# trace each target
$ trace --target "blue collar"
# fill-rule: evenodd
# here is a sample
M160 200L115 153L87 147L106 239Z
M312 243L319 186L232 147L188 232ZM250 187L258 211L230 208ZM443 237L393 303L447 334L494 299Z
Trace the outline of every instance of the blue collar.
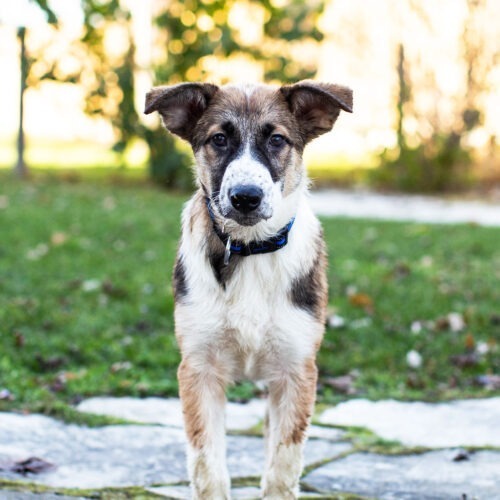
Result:
M224 258L224 264L227 265L231 254L243 256L247 256L259 254L272 253L284 247L288 242L288 234L294 222L295 216L290 220L288 224L279 230L276 235L266 240L260 241L253 241L246 243L234 240L228 234L221 231L216 223L214 214L210 205L210 200L206 197L208 212L212 221L215 232L226 248Z

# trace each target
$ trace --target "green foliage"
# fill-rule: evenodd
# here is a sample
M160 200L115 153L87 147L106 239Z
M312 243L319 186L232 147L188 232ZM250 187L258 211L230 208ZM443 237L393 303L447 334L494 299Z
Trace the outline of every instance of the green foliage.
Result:
M38 53L28 54L29 73L27 82L30 87L37 86L41 81L46 80L80 84L86 93L84 111L91 116L100 117L110 120L116 140L113 149L119 153L123 153L132 140L144 135L144 128L140 121L134 103L135 87L134 78L135 64L134 60L135 48L131 34L130 13L120 5L119 0L81 0L83 15L83 34L80 40L69 47L67 55L72 57L73 62L78 61L78 66L70 74L61 68L61 60L65 58L47 59L43 46ZM111 26L121 29L124 34L125 43L117 53L109 54L105 47L105 36ZM36 0L39 5L49 16L53 15L44 0Z
M397 190L407 192L426 192L430 193L461 189L467 186L469 181L468 168L471 163L471 157L468 148L463 145L463 135L479 125L480 119L480 112L470 109L464 110L455 129L447 130L441 130L436 126L432 135L429 139L418 138L417 146L409 146L410 141L415 142L416 137L411 136L404 130L405 117L415 115L415 111L412 106L413 93L408 67L408 62L405 58L404 47L401 43L398 47L398 59L397 70L399 91L396 106L397 124L396 128L397 140L397 147L391 150L385 149L379 157L380 167L372 172L370 177L371 183L380 188Z
M86 67L92 75L91 84L87 83L87 97L85 101L85 110L88 114L104 117L110 120L113 127L115 138L114 150L122 154L134 138L143 135L144 129L140 122L138 114L134 104L135 86L134 78L135 64L134 58L135 48L131 33L130 13L122 7L118 0L110 0L106 2L98 0L83 0L82 5L84 16L84 33L81 41L90 53L90 63ZM106 33L111 24L121 29L125 35L125 46L121 53L111 55L106 51L104 43ZM82 77L88 79L88 75L82 72Z
M159 84L186 81L202 81L212 78L206 61L215 56L222 61L237 55L243 56L263 66L265 80L293 81L314 76L316 68L313 60L297 62L293 61L292 49L295 45L306 42L319 42L323 36L317 27L317 20L324 7L324 1L306 2L302 0L293 0L278 8L270 1L246 4L249 9L249 22L261 15L263 20L262 27L257 22L254 28L257 32L262 28L262 39L247 44L240 32L231 25L230 18L232 10L242 2L217 0L213 1L190 0L186 1L174 0L167 3L163 11L158 14L155 20L158 32L158 39L166 45L166 50L154 66L155 80ZM146 136L151 149L150 170L154 179L168 187L185 187L192 184L187 176L192 174L185 167L192 161L183 153L175 150L174 141L167 139L162 131L153 130Z
M169 282L179 235L180 211L185 198L143 186L117 186L99 179L89 182L35 181L27 186L1 174L0 193L8 205L0 210L2 237L0 244L0 389L8 389L16 399L0 401L0 409L27 409L75 419L67 405L92 395L176 396L177 392L176 372L179 358L173 327L173 298ZM500 256L498 246L499 229L470 226L443 226L334 219L326 219L324 225L330 256L330 304L347 321L343 329L328 329L318 359L320 371L319 402L333 402L347 397L329 385L329 379L357 369L354 387L357 396L436 399L491 394L475 382L478 375L500 372L498 313ZM462 331L428 327L425 322L438 320L452 311L463 314L467 327ZM451 357L465 355L477 342L489 345L489 350L470 365L456 365ZM255 394L255 386L244 383L230 390L230 398L245 399ZM422 368L410 369L405 362L406 353L413 348L422 354ZM424 328L416 335L410 328L413 321L424 321ZM372 299L353 301L352 288Z
M324 1L316 0L308 3L303 0L292 0L279 7L269 0L262 2L245 4L248 9L248 21L257 33L262 29L262 36L253 41L246 41L240 30L231 25L230 17L232 12L242 2L217 0L208 2L199 0L180 1L172 0L156 19L156 23L167 45L167 50L156 68L155 77L160 82L189 81L195 79L203 80L210 77L210 73L204 64L205 58L214 56L223 59L236 55L243 55L256 62L263 65L265 80L277 80L287 82L313 77L316 73L315 60L301 60L299 65L293 58L292 49L300 44L320 42L324 36L317 26L317 21L324 8ZM262 18L262 24L253 20Z
M262 67L265 80L278 80L286 82L314 76L316 69L314 59L306 58L299 63L293 60L293 49L300 45L317 43L323 36L317 27L317 20L324 8L324 1L290 0L278 8L272 1L242 3L235 1L174 0L159 4L154 19L156 47L166 47L156 58L153 69L155 83L170 84L182 81L205 80L212 79L212 74L206 63L208 58L215 57L221 61L241 54ZM32 86L43 78L82 84L86 90L85 111L92 116L101 116L111 121L115 136L114 150L122 154L135 138L145 138L150 148L149 170L153 179L165 187L186 189L192 187L192 175L188 165L193 161L159 125L148 129L141 122L134 104L135 86L135 49L131 29L131 14L119 0L81 0L84 17L84 33L79 43L69 49L72 55L80 61L80 68L71 74L65 74L61 69L59 60L45 61L42 53L31 57L31 63L36 67L29 80ZM262 32L260 38L249 43L231 23L231 12L244 4L249 10L249 22L259 18L254 27L256 32ZM105 37L110 27L119 28L126 34L121 53L111 55L105 46ZM49 16L53 14L45 0L35 0Z
M404 144L394 150L385 150L380 157L381 166L372 171L370 178L372 184L382 189L393 189L406 192L422 192L431 193L460 190L469 186L471 182L470 173L468 167L472 161L468 150L460 146L459 137L454 134L448 135L436 135L433 140L412 148Z
M50 24L57 24L58 20L56 15L52 9L51 9L47 0L30 0L33 2L37 4L42 11L46 14L47 18L47 22Z
M178 147L176 147L175 140L172 136L162 129L145 129L144 136L149 146L150 151L149 170L151 176L154 181L160 185L170 188L186 191L192 190L194 177L192 173L191 166L193 161L191 155Z
M436 74L427 76L428 82L421 81L416 84L412 77L412 70L419 66L419 61L415 59L410 62L406 58L403 44L398 44L397 68L398 93L396 103L396 123L397 147L390 151L383 151L380 156L381 168L371 177L375 184L381 187L413 192L439 192L467 187L471 184L472 148L467 140L470 134L483 124L485 96L490 90L488 82L500 55L498 46L489 44L482 20L486 12L486 2L482 0L466 0L467 14L458 43L463 71L462 77L465 89L463 97L457 99L453 111L446 110L446 116L442 116L437 102L435 111L429 111L424 115L419 111L417 102L419 94L432 90L436 95L435 101L439 101L439 95L435 83L437 79ZM405 121L422 122L432 131L423 136L419 130L411 133L405 129ZM415 71L414 75L422 71L421 67ZM417 15L419 10L412 7Z

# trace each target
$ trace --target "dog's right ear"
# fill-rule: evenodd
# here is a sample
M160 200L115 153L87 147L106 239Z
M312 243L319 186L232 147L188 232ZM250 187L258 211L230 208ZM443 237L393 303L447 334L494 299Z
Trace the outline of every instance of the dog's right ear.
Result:
M194 127L208 106L211 99L218 90L218 86L208 83L183 83L175 85L155 87L146 94L145 114L149 114L157 110L161 115L165 126L168 130L186 140L190 141Z

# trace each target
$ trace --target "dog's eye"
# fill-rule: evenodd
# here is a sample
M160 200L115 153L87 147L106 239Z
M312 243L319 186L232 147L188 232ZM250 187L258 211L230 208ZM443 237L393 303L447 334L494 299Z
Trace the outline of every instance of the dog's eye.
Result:
M282 147L285 143L286 142L285 137L279 134L274 134L270 137L269 142L271 146L277 148Z
M213 144L217 147L222 148L227 146L227 139L225 135L221 133L217 133L211 139Z

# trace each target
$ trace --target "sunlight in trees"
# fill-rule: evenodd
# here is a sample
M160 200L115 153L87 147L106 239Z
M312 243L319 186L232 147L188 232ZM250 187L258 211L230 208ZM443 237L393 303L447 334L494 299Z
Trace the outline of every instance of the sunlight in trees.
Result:
M180 152L169 159L176 144L159 130L158 119L142 117L143 95L152 84L204 80L220 83L235 81L287 82L312 77L349 84L355 91L355 115L346 118L334 141L329 134L314 143L308 157L325 164L324 151L346 158L350 164L376 164L370 157L390 164L403 146L416 153L417 169L421 169L419 155L431 158L450 147L468 152L466 156L452 154L447 161L480 163L496 154L500 123L496 110L500 104L500 53L496 20L500 14L500 6L493 0L446 0L442 2L388 0L377 5L359 0L336 0L308 2L300 0L275 0L262 2L206 0L172 1L97 0L19 3L0 9L0 38L8 42L0 55L0 62L11 97L17 92L14 24L26 18L27 5L36 10L34 29L28 29L26 40L28 59L26 129L28 137L54 139L59 137L107 142L111 137L119 159L137 139L148 141L151 164L187 163ZM16 101L0 95L0 105L8 111L0 118L0 151L16 131ZM94 118L108 125L107 134L94 125ZM46 113L49 94L55 111ZM57 26L42 22L44 14L47 21L59 20ZM74 118L61 121L69 112Z

